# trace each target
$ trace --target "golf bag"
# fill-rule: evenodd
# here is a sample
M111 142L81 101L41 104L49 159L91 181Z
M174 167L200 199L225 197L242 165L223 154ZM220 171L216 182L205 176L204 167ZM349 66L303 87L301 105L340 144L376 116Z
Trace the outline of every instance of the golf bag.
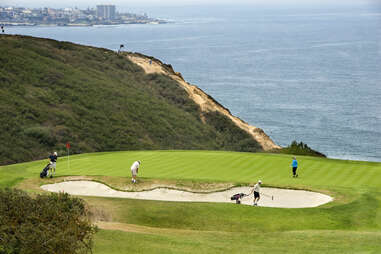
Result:
M50 163L48 164L47 164L40 174L40 178L42 178L47 177L48 171L50 167Z
M240 204L241 203L240 199L244 197L246 195L243 193L239 193L237 194L233 194L235 195L231 196L231 200L235 200L236 202L236 204Z

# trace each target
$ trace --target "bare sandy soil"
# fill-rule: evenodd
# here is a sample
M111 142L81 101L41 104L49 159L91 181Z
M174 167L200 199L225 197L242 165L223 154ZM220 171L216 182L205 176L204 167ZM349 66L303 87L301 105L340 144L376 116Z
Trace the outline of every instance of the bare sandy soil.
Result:
M261 129L250 125L239 118L231 114L228 110L217 103L213 100L205 93L201 89L196 86L190 84L185 81L180 74L176 73L171 73L166 70L161 62L156 60L152 60L148 58L141 56L132 55L128 55L128 58L133 62L143 68L146 73L150 74L154 73L166 75L176 81L182 87L183 87L193 101L200 106L200 109L204 112L212 112L217 111L231 119L238 127L245 131L250 135L262 146L263 150L268 151L281 148L280 146L276 145L266 133Z
M211 202L236 203L229 198L236 193L243 193L247 194L251 191L251 187L238 187L223 191L208 193L198 193L162 188L158 188L153 190L137 192L130 192L118 191L98 182L88 181L68 181L64 182L40 186L43 190L54 192L65 192L73 195L88 196L113 197L124 198L167 201L188 202ZM275 188L264 188L261 188L262 195L258 205L265 207L294 208L316 207L332 201L334 199L327 195L319 193L307 191ZM253 196L251 195L242 199L242 204L249 205L253 205Z

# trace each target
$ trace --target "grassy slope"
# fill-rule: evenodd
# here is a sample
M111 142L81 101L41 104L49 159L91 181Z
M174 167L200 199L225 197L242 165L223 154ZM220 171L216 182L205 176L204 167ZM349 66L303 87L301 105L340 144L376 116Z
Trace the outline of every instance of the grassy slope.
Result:
M59 159L58 168L58 175L105 175L125 177L129 181L129 166L136 159L142 159L141 177L203 181L213 180L246 183L251 183L261 178L267 185L325 190L336 196L333 203L316 208L294 209L258 208L228 204L178 203L121 199L93 198L85 198L90 204L106 211L113 221L151 227L142 232L126 232L102 230L96 236L95 253L128 253L128 251L146 253L213 253L217 252L302 253L331 253L377 253L381 251L381 221L381 163L341 161L307 157L298 157L301 177L296 179L290 177L291 156L283 155L204 151L137 151L78 155L71 158L69 171L64 157ZM21 163L0 168L0 186L14 186L23 179L36 177L43 166L44 162ZM155 228L170 228L164 232L155 232Z
M72 143L72 152L78 153L98 151L168 149L202 149L248 151L260 151L258 143L224 116L209 114L205 115L206 125L201 121L199 106L189 99L187 93L174 81L166 76L154 74L146 75L141 68L134 64L125 57L109 50L44 39L22 36L0 35L0 139L3 143L0 147L0 164L6 164L26 161L47 156L49 151L55 150L63 154L67 140Z
M338 231L301 231L266 233L252 233L198 232L188 232L186 235L173 232L167 234L137 233L114 231L108 231L102 230L97 234L96 239L95 253L107 253L111 254L128 253L234 253L288 253L292 254L297 253L303 254L308 253L345 253L349 254L354 253L379 253L381 248L378 244L381 239L381 233L365 233Z

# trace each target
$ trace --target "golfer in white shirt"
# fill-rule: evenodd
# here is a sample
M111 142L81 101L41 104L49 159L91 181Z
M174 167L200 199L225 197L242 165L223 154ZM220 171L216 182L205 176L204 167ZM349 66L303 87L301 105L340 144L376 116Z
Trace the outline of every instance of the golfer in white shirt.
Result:
M253 192L254 194L254 204L252 205L257 206L258 202L260 199L260 187L262 183L262 181L260 180L258 180L258 183L254 185L254 187L250 193L249 194L250 196Z
M132 183L136 183L136 179L139 167L140 167L141 163L139 160L137 161L136 161L132 164L131 169L132 179Z

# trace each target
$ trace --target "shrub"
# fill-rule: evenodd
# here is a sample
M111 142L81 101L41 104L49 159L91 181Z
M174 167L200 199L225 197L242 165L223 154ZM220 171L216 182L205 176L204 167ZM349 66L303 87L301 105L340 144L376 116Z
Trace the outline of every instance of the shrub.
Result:
M96 232L96 228L90 222L88 218L88 211L84 203L81 199L71 197L67 194L62 193L46 195L39 195L33 198L21 190L10 189L0 190L0 253L46 254L54 253L58 254L77 253L86 253L91 252L92 246L92 236Z
M24 133L26 136L34 138L38 140L40 144L44 144L52 146L56 143L56 139L55 138L52 134L50 128L42 126L34 126L36 127L31 127L24 130Z
M311 148L306 144L302 142L298 143L298 142L294 140L289 146L280 150L281 153L299 155L305 155L321 157L326 157L326 155L314 150Z

